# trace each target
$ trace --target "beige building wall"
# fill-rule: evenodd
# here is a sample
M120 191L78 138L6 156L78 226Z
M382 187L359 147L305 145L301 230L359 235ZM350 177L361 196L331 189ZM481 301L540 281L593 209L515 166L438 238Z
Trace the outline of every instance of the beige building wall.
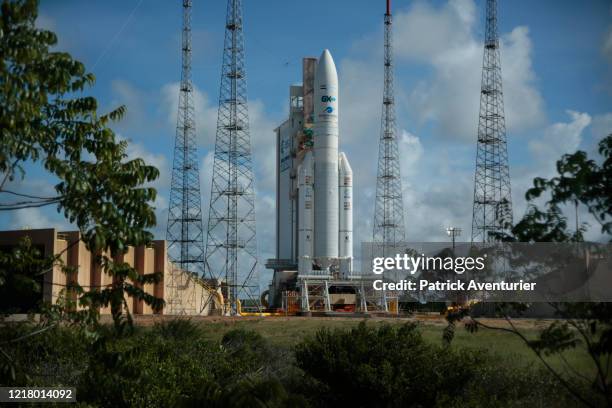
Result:
M43 297L44 301L56 303L61 291L65 289L67 284L71 282L76 282L85 289L102 289L113 284L112 277L105 273L96 261L96 257L88 251L78 231L59 232L54 229L37 229L33 230L0 231L0 246L8 247L17 245L20 238L28 235L34 244L42 248L44 256L58 255L66 266L74 267L78 272L71 274L65 274L59 265L55 266L44 275ZM129 247L126 252L116 258L114 262L126 262L142 275L157 272L162 273L162 278L157 284L145 284L144 291L162 299L169 292L166 286L170 280L166 274L169 270L166 245L165 240L155 240L150 247ZM191 279L191 283L179 292L181 297L196 298L196 314L209 313L207 309L200 313L200 301L203 297L202 292L208 290ZM144 301L128 297L127 302L129 311L134 314L156 314ZM100 314L110 314L110 306L100 309ZM76 300L76 294L66 294Z

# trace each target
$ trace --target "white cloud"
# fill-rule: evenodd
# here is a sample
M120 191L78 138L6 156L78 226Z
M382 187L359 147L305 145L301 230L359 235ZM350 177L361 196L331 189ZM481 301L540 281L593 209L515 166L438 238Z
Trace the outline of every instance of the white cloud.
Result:
M396 14L394 21L395 38L394 43L396 55L401 58L428 63L435 61L443 62L446 58L445 52L464 48L466 44L473 42L472 27L476 21L476 10L474 2L470 0L451 1L437 9L428 2L420 1L415 2L407 12L402 11Z
M157 168L160 173L158 179L151 183L152 187L156 188L157 192L157 196L155 201L153 204L157 211L167 209L168 205L168 200L165 195L169 190L171 175L171 170L166 157L164 154L158 154L150 152L143 144L135 142L129 141L127 151L128 159L131 160L138 158L143 159L147 165L151 165Z
M446 240L444 229L448 224L463 228L468 241L471 228L475 131L477 127L483 47L476 5L473 0L451 0L438 7L424 1L414 2L407 10L397 12L394 21L394 48L396 59L396 81L395 85L398 128L412 129L421 125L434 128L435 138L422 139L406 130L400 131L398 141L400 150L407 240ZM374 205L378 143L380 131L383 73L380 54L382 35L380 31L355 42L351 56L339 62L340 96L340 145L354 166L355 214L355 242L371 239ZM544 119L542 98L534 86L535 77L531 61L532 47L527 27L517 27L502 38L502 64L508 128L509 132L541 125ZM404 64L425 66L432 75L409 87L403 87L401 81ZM407 118L421 122L408 122Z
M432 69L432 76L418 82L408 96L409 109L422 123L433 122L439 135L448 138L473 142L477 123L483 50L482 39L476 33L478 28L474 2L470 0L450 1L439 8L424 2L417 2L406 12L397 13L396 21L395 49L398 59L421 63ZM502 36L501 47L502 70L507 126L509 131L521 130L541 124L544 118L542 97L534 86L535 76L531 61L532 46L527 27L516 27L509 34Z
M59 221L55 218L53 219L45 214L41 208L27 208L13 211L11 215L12 220L9 229L30 229L51 228L55 228L59 230L72 230L76 228L70 226L65 220Z
M415 135L406 130L403 129L398 139L398 148L400 157L401 169L400 167L401 174L404 179L413 177L417 175L419 162L423 154L424 150L419 138Z
M582 113L570 110L567 113L572 121L566 123L560 122L549 125L545 130L542 136L528 141L528 146L530 151L540 166L540 175L544 175L547 171L551 164L554 164L563 154L575 152L579 147L582 140L582 132L591 122L591 117L586 113Z
M527 203L524 196L525 192L533 186L533 179L537 177L549 178L556 176L556 162L565 154L572 153L579 149L583 140L585 129L591 124L591 117L586 113L577 112L572 110L568 110L569 121L550 124L540 133L529 141L527 146L530 157L527 163L515 166L511 165L513 203L515 222L522 217L527 207ZM538 205L542 205L546 200L540 199L533 202Z
M116 123L116 126L121 129L130 128L134 130L141 130L148 121L146 115L145 107L146 95L143 91L137 88L127 81L123 80L113 80L111 83L111 90L113 94L113 99L110 105L112 110L124 104L126 108L126 112L122 120Z
M196 135L200 145L207 147L214 144L215 140L217 119L217 106L216 102L212 102L208 94L202 91L194 85L193 94L194 115L196 124ZM160 95L160 110L164 115L168 128L176 129L179 101L179 92L180 82L167 83L161 88Z

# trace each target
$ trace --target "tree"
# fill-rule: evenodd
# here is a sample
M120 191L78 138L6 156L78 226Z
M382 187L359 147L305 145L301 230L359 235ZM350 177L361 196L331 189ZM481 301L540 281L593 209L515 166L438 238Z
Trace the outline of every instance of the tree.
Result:
M449 325L445 331L445 341L452 342L454 323L466 317L466 328L473 332L481 328L510 332L517 336L533 351L546 367L576 399L588 406L597 406L599 397L607 406L612 407L612 391L610 358L612 354L612 303L550 303L560 319L545 327L535 339L530 338L515 326L510 317L525 310L528 305L517 303L497 304L497 311L508 323L508 327L492 327L471 316L469 309L449 314L447 318ZM531 202L524 217L513 227L510 235L502 238L507 241L530 242L578 242L583 240L583 234L588 228L587 224L578 222L578 208L583 205L598 223L602 234L612 237L612 133L599 142L598 149L602 159L599 163L591 158L583 151L564 155L557 163L557 176L550 179L538 178L534 179L532 188L527 191L526 199ZM577 371L563 356L563 352L572 348L582 348L589 355L594 375L589 377ZM568 227L568 220L562 210L564 205L574 206L576 219L574 228ZM557 355L564 366L564 371L550 365L544 356ZM544 210L533 204L533 200L548 195Z
M102 306L110 305L114 321L119 328L125 316L130 317L126 307L125 294L142 299L156 309L161 309L164 301L142 291L143 284L157 281L160 277L152 274L142 276L126 263L113 261L130 246L148 245L153 237L147 229L156 224L154 209L151 205L156 196L156 190L145 185L157 178L159 173L156 168L148 165L141 159L127 160L125 141L119 141L109 125L123 116L126 107L120 107L106 114L99 114L96 98L85 94L85 90L94 83L94 75L85 71L85 66L67 53L50 50L57 44L57 37L53 32L36 28L38 0L3 1L1 6L0 40L0 211L11 212L19 209L53 206L80 230L82 239L89 251L97 255L104 271L113 277L113 285L99 290L87 290L77 287L80 305L95 312ZM56 178L55 195L43 196L16 190L10 184L26 178L26 164L40 164L48 174Z

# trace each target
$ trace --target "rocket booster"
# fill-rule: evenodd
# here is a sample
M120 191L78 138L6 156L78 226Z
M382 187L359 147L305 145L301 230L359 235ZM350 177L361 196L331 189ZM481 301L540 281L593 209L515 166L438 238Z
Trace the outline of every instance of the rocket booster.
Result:
M353 185L352 183L353 173L345 153L341 152L339 156L339 201L339 258L353 258Z
M312 269L313 245L314 238L313 231L313 201L314 197L313 182L313 165L312 152L307 152L302 162L298 168L298 181L299 185L298 204L300 210L298 212L298 223L299 227L298 236L298 257L299 269L302 273L309 274Z
M335 64L329 50L325 49L319 59L315 75L314 98L314 180L314 259L321 267L326 268L331 264L332 260L338 258L339 230L338 164L338 78Z

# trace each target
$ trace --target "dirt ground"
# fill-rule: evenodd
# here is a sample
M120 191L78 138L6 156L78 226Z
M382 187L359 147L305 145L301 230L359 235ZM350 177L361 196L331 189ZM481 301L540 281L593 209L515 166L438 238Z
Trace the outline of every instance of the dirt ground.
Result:
M340 325L347 324L356 323L362 320L369 322L385 322L392 324L407 322L419 322L429 326L446 326L447 322L443 316L437 313L423 313L413 315L409 317L382 317L378 316L364 317L319 317L285 316L247 317L237 316L233 317L219 316L179 316L157 315L137 315L133 317L136 325L145 327L168 320L177 319L187 319L203 325L212 324L219 324L230 325L241 322L268 322L271 324L281 324L281 322L290 322L294 324L301 321L311 323L319 322L340 323ZM552 320L548 319L516 318L511 321L518 329L537 329L542 328L550 324ZM479 321L493 327L504 327L508 326L508 322L504 319L494 318L479 318ZM112 322L110 316L102 316L102 321L106 323Z

